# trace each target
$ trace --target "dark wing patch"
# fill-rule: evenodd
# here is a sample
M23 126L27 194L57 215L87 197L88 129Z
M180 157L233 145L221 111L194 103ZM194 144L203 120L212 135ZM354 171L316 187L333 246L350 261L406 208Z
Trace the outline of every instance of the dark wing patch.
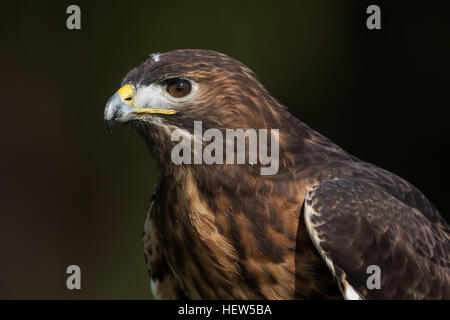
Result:
M310 190L306 196L304 218L310 237L336 279L345 299L450 299L450 239L448 233L438 228L422 215L419 211L408 206L380 188L365 182L356 180L332 180L321 183ZM367 273L367 268L373 264L381 269L381 289L368 289L367 282L372 273Z

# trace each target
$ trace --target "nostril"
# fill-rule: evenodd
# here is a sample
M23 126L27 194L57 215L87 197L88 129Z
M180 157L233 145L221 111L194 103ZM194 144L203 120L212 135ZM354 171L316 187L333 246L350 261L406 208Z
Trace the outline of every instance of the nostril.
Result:
M132 99L132 97L128 97L124 99L127 101L131 101Z

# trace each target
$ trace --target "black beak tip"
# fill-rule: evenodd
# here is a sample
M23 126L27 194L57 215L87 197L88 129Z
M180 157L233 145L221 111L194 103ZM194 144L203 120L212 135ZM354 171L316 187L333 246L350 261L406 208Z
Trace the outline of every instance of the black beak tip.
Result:
M112 136L112 132L113 128L114 120L106 120L105 118L105 126L107 131L110 136Z

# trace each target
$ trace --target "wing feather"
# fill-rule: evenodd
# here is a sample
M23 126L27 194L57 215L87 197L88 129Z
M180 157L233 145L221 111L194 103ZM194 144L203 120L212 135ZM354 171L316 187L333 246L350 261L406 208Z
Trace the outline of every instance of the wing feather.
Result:
M402 202L378 186L360 180L331 180L319 184L309 191L305 200L304 220L309 234L314 244L338 283L342 293L346 299L450 299L450 235L432 223L419 211ZM381 289L368 289L367 280L371 275L367 268L372 265L378 266L381 271Z

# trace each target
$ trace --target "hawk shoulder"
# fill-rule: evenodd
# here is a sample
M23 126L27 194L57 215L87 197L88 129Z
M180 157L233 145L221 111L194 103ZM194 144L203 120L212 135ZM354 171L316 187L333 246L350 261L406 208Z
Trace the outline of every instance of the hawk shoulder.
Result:
M324 182L317 185L308 192L305 201L304 219L310 237L338 284L344 297L348 299L450 299L450 241L448 233L435 225L418 210L407 205L379 187L361 180L341 180L337 179ZM368 267L374 265L381 269L381 289L368 289L367 280L369 278Z

